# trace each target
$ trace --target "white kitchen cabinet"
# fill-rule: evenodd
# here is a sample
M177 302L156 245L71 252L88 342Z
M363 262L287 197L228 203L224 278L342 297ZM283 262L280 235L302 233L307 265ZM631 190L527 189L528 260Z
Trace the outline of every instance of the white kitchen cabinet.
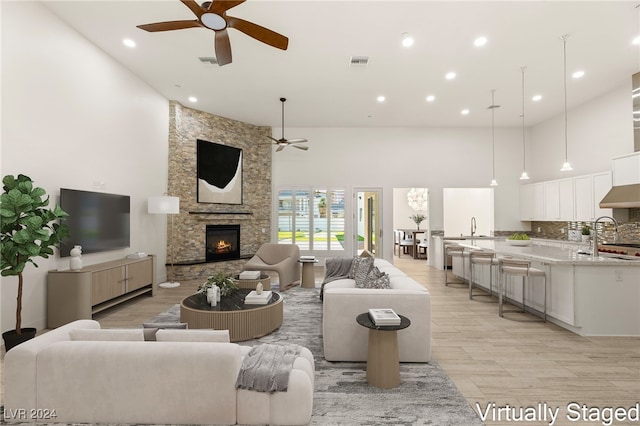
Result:
M613 209L609 208L600 208L599 205L600 202L610 190L612 186L612 174L609 172L603 172L605 173L593 174L593 184L594 206L594 219L604 215L609 216L613 216Z
M560 220L560 190L559 181L556 180L552 181L548 181L543 183L544 193L544 220L549 221L555 221Z
M544 220L544 187L543 183L536 183L521 186L520 191L520 216L522 221Z
M612 168L613 172L612 183L615 186L619 186L631 184L636 184L640 182L640 152L635 152L635 153L617 157L612 159Z
M574 196L575 218L576 221L590 221L594 220L593 182L593 179L591 175L587 175L574 178Z
M559 181L559 192L560 214L560 220L565 221L570 221L574 220L575 215L574 202L574 184L573 179L563 179Z

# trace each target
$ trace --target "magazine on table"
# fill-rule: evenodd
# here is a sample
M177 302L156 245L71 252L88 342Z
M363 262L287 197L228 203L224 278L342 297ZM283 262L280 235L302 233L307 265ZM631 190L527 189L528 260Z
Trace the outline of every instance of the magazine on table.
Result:
M389 308L378 308L376 309L369 309L369 316L375 325L380 326L400 325L402 319L397 315L393 309Z

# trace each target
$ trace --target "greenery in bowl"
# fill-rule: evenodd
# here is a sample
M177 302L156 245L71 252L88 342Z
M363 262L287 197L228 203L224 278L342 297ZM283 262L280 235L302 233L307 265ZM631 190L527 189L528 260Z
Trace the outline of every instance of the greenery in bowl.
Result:
M589 236L590 236L591 230L591 229L588 225L584 225L582 228L582 232L581 230L582 235Z
M523 233L515 233L509 237L507 238L510 240L530 240L529 236L527 234Z
M214 286L218 286L220 289L220 295L223 296L231 295L239 288L235 281L233 277L223 272L218 272L207 278L206 282L200 285L196 293L201 294L206 294L208 289Z

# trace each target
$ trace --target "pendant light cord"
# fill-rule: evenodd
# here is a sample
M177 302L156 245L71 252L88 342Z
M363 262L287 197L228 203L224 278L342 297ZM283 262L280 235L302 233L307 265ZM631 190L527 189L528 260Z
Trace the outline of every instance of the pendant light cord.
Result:
M492 177L495 182L495 124L494 126L495 118L495 107L496 109L495 100L495 89L492 89L492 102L491 106L492 118Z
M522 77L522 132L523 154L523 171L526 171L526 159L525 130L525 99L524 101L525 93L525 74L526 66L521 67Z
M564 68L563 66L564 78L563 82L564 84L564 118L565 130L564 128L565 136L565 162L568 162L568 129L567 106L567 67L566 46L566 42L569 35L567 34L562 37L563 41L563 46Z

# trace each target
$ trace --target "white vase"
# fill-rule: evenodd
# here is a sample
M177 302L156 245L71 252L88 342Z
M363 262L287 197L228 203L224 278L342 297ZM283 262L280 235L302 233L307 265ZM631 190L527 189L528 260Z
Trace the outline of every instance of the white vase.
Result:
M211 306L216 306L217 304L217 295L216 288L218 288L214 286L214 287L207 289L207 300Z
M73 249L70 250L70 257L71 255L70 264L70 269L73 270L81 270L83 265L82 264L82 260L81 256L82 252L82 247L79 245L75 245Z

